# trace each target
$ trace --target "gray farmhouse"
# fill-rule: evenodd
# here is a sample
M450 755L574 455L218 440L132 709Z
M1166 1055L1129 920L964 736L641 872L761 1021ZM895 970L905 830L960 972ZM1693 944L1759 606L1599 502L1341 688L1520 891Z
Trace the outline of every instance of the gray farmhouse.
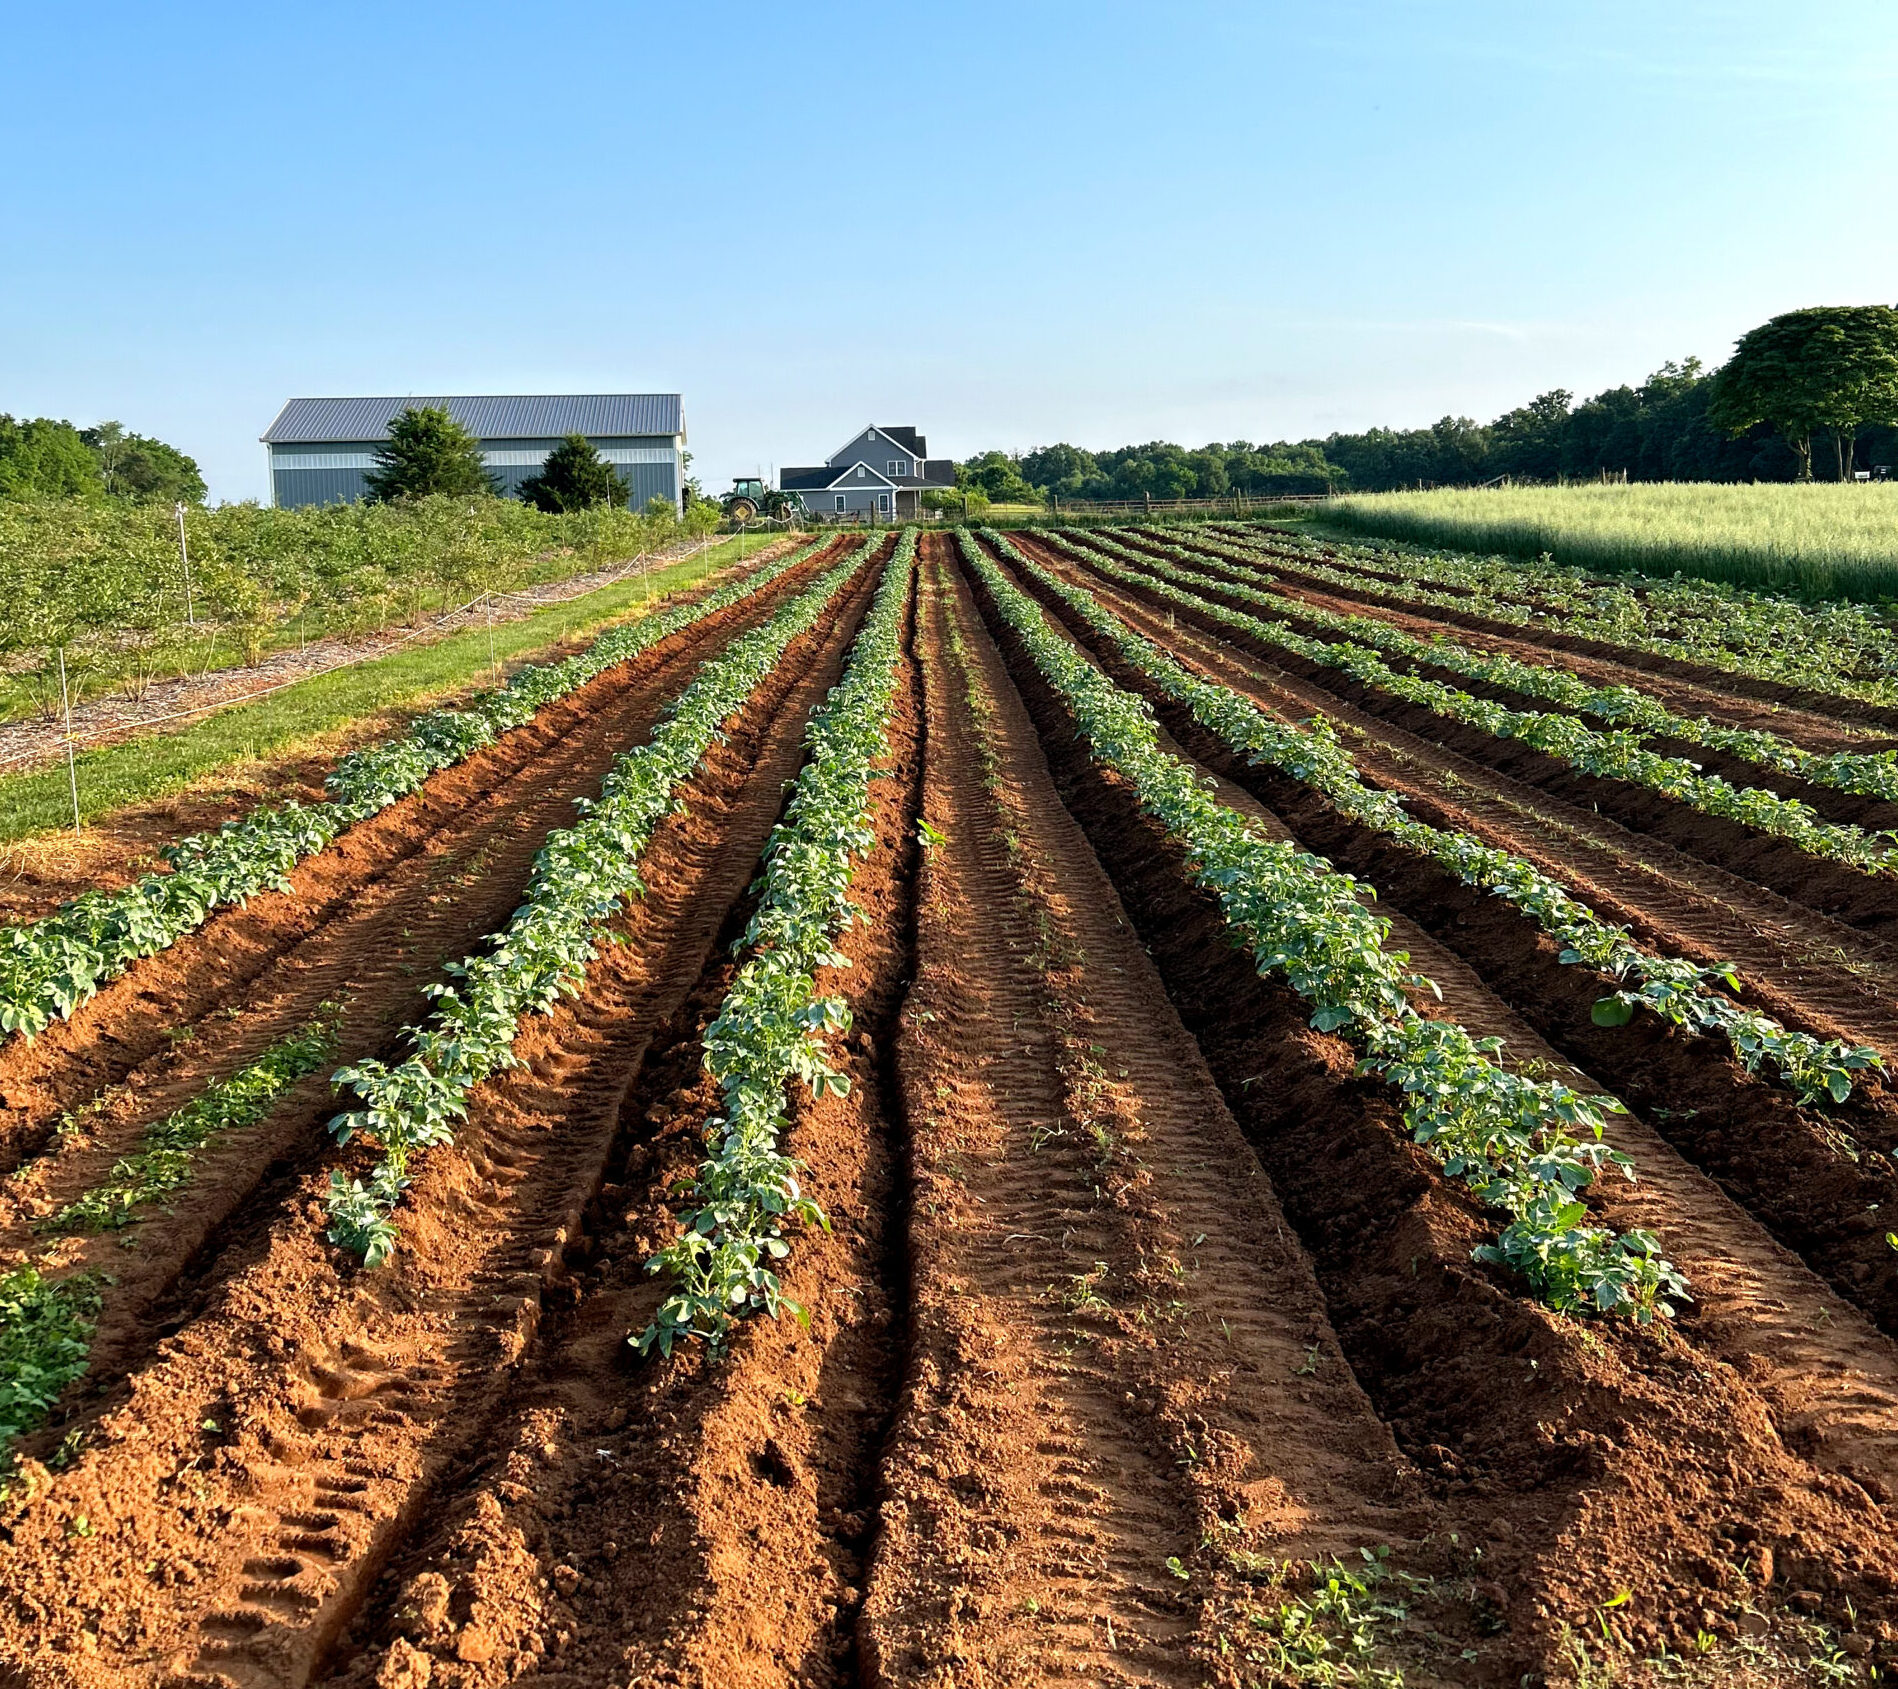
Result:
M640 510L655 496L681 508L685 435L682 400L677 393L541 396L446 396L387 398L302 398L290 400L261 438L267 447L274 505L283 508L361 499L375 450L387 437L388 423L405 408L442 407L480 440L486 464L506 496L517 496L522 482L539 471L548 455L568 432L583 433L631 486L630 506Z
M955 470L952 459L927 459L926 440L912 427L870 426L865 429L818 467L782 469L779 474L779 490L799 493L807 509L815 516L866 515L898 520L917 517L921 492L954 488Z

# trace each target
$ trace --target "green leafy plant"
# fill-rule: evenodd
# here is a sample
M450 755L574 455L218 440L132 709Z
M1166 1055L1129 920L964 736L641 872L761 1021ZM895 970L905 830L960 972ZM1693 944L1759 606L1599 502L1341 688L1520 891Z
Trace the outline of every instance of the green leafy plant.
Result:
M669 1354L677 1341L693 1335L722 1350L733 1320L746 1312L807 1314L785 1296L774 1264L788 1256L787 1221L827 1224L818 1206L800 1190L797 1163L778 1148L789 1119L788 1094L801 1085L814 1096L846 1093L849 1081L829 1060L825 1040L849 1029L850 1011L843 999L819 993L817 970L848 965L835 940L861 914L848 895L854 866L877 842L870 796L886 746L915 548L915 530L904 530L838 683L810 720L806 735L807 759L764 854L759 906L737 943L748 955L703 1039L705 1069L719 1082L722 1109L707 1126L715 1147L687 1193L692 1203L678 1236L650 1259L648 1270L669 1274L674 1286L650 1324L631 1340L642 1353Z
M1296 727L1275 721L1228 688L1203 680L1106 611L1093 596L1028 560L1001 534L986 532L988 543L1071 609L1124 659L1168 695L1189 707L1197 721L1238 753L1312 787L1345 816L1428 858L1464 883L1503 898L1561 944L1560 962L1591 967L1616 989L1594 1006L1594 1021L1603 1026L1626 1025L1640 1009L1685 1032L1725 1037L1747 1070L1774 1073L1805 1103L1848 1098L1857 1075L1885 1067L1872 1047L1813 1039L1711 987L1739 990L1738 978L1729 964L1705 966L1644 951L1631 942L1626 928L1610 923L1526 860L1464 834L1430 826L1409 816L1394 795L1367 785L1330 725L1321 718ZM1046 536L1075 555L1085 553L1059 535Z
M366 1182L332 1174L329 1202L331 1240L378 1265L392 1253L397 1238L390 1216L400 1201L414 1153L451 1140L473 1087L516 1063L512 1047L522 1019L578 992L612 918L645 889L638 866L655 828L678 804L678 789L689 778L723 726L770 673L792 640L811 629L870 553L866 542L766 621L705 662L646 743L618 758L577 826L552 832L535 859L524 901L484 951L447 966L448 979L427 988L436 1008L426 1024L409 1029L410 1055L394 1063L368 1057L338 1071L334 1082L354 1093L357 1104L334 1117L330 1129L342 1144L360 1135L380 1149L383 1157Z
M1737 788L1684 759L1645 750L1637 735L1620 729L1600 734L1567 715L1515 710L1423 676L1396 671L1375 651L1351 642L1324 642L1296 633L1285 620L1249 616L1190 590L1195 586L1225 586L1164 559L1119 547L1121 562L1103 544L1089 556L1090 565L1260 641L1344 673L1364 685L1504 739L1514 739L1590 775L1644 787L1677 800L1687 807L1780 837L1811 854L1867 872L1898 873L1898 843L1889 835L1820 819L1809 805L1754 787Z
M1495 1244L1480 1246L1477 1256L1521 1272L1538 1296L1558 1309L1627 1313L1644 1322L1668 1311L1668 1298L1686 1295L1685 1282L1649 1233L1592 1226L1578 1195L1607 1166L1634 1177L1629 1159L1603 1142L1604 1117L1621 1104L1506 1070L1494 1060L1500 1041L1474 1039L1457 1023L1419 1016L1408 994L1435 987L1408 969L1408 956L1384 950L1390 924L1363 907L1360 883L1288 843L1269 839L1206 791L1192 767L1161 749L1149 706L1113 683L1049 627L1042 613L963 529L958 536L965 559L1002 618L1073 718L1095 761L1130 782L1139 803L1182 846L1192 880L1215 899L1233 936L1250 952L1261 974L1281 977L1310 1006L1312 1026L1347 1037L1361 1051L1360 1072L1381 1077L1403 1096L1405 1126L1451 1176L1511 1218Z

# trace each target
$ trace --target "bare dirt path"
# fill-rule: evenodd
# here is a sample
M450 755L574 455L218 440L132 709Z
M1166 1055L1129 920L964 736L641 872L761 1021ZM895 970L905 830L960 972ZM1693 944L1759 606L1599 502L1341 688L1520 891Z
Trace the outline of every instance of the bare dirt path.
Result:
M1893 1399L1889 1343L1857 1321L1832 1345L1838 1307L1819 1284L1636 1121L1628 1124L1650 1173L1634 1200L1667 1209L1706 1277L1704 1307L1675 1330L1555 1319L1467 1258L1491 1223L1417 1159L1379 1090L1348 1082L1352 1064L1305 1026L1297 1008L1223 944L1217 912L1185 883L1177 853L1116 782L1089 767L1053 697L1012 649L1009 662L1049 747L1061 793L1087 830L1234 1113L1259 1151L1300 1237L1313 1254L1348 1361L1408 1454L1449 1477L1502 1600L1524 1669L1551 1670L1603 1599L1598 1579L1617 1579L1632 1591L1621 1641L1643 1651L1714 1620L1709 1634L1739 1634L1742 1621L1796 1639L1800 1620L1760 1584L1713 1574L1737 1523L1747 1542L1770 1539L1802 1578L1834 1588L1830 1612L1884 1611L1898 1587L1880 1543L1883 1511L1861 1485L1788 1449L1803 1386L1831 1378L1830 1429L1863 1431L1856 1454L1884 1453ZM1457 1014L1474 1032L1504 1031L1528 1052L1548 1050L1442 947L1412 928L1401 934L1448 975ZM1760 1321L1810 1334L1820 1350L1774 1354Z
M56 1659L68 1683L277 1686L307 1681L428 1505L508 1402L511 1383L600 1182L624 1100L652 1038L692 990L727 913L743 892L798 761L805 717L835 678L875 580L866 570L819 631L796 643L687 792L688 809L664 822L651 847L650 893L621 923L626 942L603 951L580 997L528 1023L515 1048L527 1063L480 1090L455 1144L428 1155L405 1204L403 1248L390 1269L371 1274L351 1268L321 1237L322 1160L294 1168L270 1198L220 1234L215 1253L179 1292L178 1334L162 1339L102 1408L85 1404L86 1455L69 1472L39 1479L11 1522L5 1639L16 1661Z
M864 1626L868 1681L1023 1683L1198 1684L1243 1630L1251 1593L1233 1571L1397 1544L1421 1571L1438 1557L1420 1544L1433 1519L1427 1494L1345 1367L1309 1266L1081 833L1058 803L1033 729L958 579L942 572L924 598L930 733L924 816L939 837L924 867L915 986L897 1053L914 1141L912 1365L887 1463L884 1530L872 1566Z

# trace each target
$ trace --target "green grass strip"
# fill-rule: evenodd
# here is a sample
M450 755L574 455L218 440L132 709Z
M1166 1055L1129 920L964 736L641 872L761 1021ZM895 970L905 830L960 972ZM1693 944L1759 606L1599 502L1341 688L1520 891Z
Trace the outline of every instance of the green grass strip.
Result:
M140 1209L164 1198L188 1183L198 1153L215 1140L261 1122L287 1089L318 1068L333 1052L340 1027L341 1004L322 1004L317 1017L268 1048L261 1056L226 1079L212 1081L199 1096L145 1131L138 1152L117 1162L101 1182L44 1222L42 1230L62 1233L119 1230L133 1223Z
M405 707L480 682L489 672L488 631L478 628L299 683L251 704L230 706L185 729L82 752L76 758L81 818L87 820L179 790L226 769L342 728L385 709ZM550 647L640 610L647 592L656 596L688 587L738 557L736 539L651 574L645 582L633 578L493 629L494 655L501 662L542 653ZM0 777L0 844L71 825L72 806L67 769L63 765Z
M90 1343L103 1300L91 1275L79 1274L48 1281L32 1265L21 1265L0 1278L0 1450L16 1437L43 1424L62 1391L86 1371Z

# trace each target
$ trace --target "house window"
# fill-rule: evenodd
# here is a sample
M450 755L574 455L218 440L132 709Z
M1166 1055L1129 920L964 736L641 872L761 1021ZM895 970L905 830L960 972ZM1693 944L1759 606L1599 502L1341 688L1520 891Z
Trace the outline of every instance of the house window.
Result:
M904 477L910 475L910 466L904 460L889 460L886 465L887 473L892 477Z
M847 507L847 495L840 493L835 496L835 509L839 511L844 511Z
M876 506L879 513L887 513L890 508L890 495L886 493L878 493L876 497Z

